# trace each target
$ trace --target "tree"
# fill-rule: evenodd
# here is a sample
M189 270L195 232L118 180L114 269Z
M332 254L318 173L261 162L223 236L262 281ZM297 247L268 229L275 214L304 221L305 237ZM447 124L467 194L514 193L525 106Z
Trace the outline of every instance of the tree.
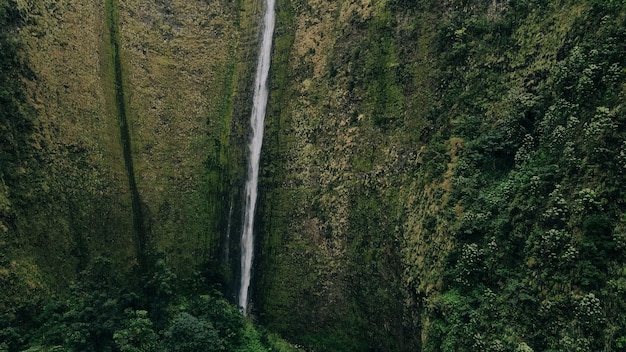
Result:
M115 343L119 348L121 352L154 352L162 350L159 345L158 336L154 330L152 322L148 317L147 311L141 310L133 311L127 308L126 313L128 317L124 324L123 329L116 331L113 336Z
M199 319L187 313L181 312L174 320L165 334L164 339L164 346L168 351L177 352L196 352L221 351L218 333L210 322L205 320Z

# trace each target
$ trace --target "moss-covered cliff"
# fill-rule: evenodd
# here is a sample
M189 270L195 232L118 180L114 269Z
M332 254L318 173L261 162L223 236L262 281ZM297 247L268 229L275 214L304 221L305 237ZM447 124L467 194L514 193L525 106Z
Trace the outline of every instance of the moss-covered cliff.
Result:
M221 263L228 217L237 218L239 185L243 173L249 73L254 61L256 24L259 5L252 2L210 1L87 2L83 1L2 1L3 140L1 218L3 264L0 278L7 302L35 289L59 291L98 256L110 257L118 270L136 278L143 274L141 264L161 252L182 280L197 270L205 270L229 280L229 263Z
M410 350L445 351L478 350L618 350L624 343L624 281L622 144L624 140L624 6L622 2L570 1L537 2L533 1L288 1L280 2L281 21L276 39L273 90L264 163L261 262L257 268L256 304L258 315L270 328L321 350Z
M261 181L251 315L292 341L319 351L619 351L626 348L626 235L624 194L625 143L626 4L622 1L569 0L549 1L521 0L410 1L402 0L279 0ZM166 261L184 285L199 271L225 282L236 276L241 193L260 2L239 0L61 1L0 0L0 86L2 149L0 172L0 307L14 323L24 297L63 292L84 268L94 271L94 258L107 257L123 283L135 283L144 260L148 286L172 277L162 265Z
M212 289L226 290L238 272L232 271L228 253L237 251L236 229L229 243L226 229L238 227L239 192L243 172L250 69L254 66L256 27L260 4L249 1L24 1L0 0L0 148L0 351L55 350L107 351L134 348L145 350L221 350L278 348L271 335L261 335ZM196 330L198 336L188 336L186 329Z

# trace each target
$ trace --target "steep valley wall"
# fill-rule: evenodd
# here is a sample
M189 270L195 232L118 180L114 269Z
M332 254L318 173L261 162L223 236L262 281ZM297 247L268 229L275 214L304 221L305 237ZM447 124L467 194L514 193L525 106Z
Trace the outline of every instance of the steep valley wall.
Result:
M621 351L626 343L626 249L625 158L626 6L623 1L534 1L278 0L265 139L261 159L260 194L250 316L291 341L319 351ZM132 281L138 274L141 251L167 260L182 282L199 270L226 283L236 282L241 201L260 2L243 0L57 1L3 1L16 9L19 18L6 33L21 45L14 63L22 91L12 103L22 120L5 120L0 190L1 309L35 292L62 292L95 258L106 257ZM119 88L123 89L132 164L145 237L138 236L119 116ZM118 44L119 62L115 61L114 41Z
M622 152L625 50L623 46L625 9L623 2L563 1L366 1L279 1L270 105L264 151L259 254L253 303L262 322L291 340L323 350L442 351L618 350L624 335L624 220Z
M15 160L3 165L3 251L6 255L6 279L18 275L14 289L63 287L97 257L110 257L118 271L137 276L142 255L164 256L182 278L209 267L217 276L225 276L230 265L218 263L224 250L222 240L231 200L237 199L243 171L246 127L243 123L248 111L249 70L254 64L256 15L259 11L252 2L204 1L95 2L91 1L12 1L7 4L17 22L9 37L19 45L19 57L27 73L22 75L23 97L21 105L32 125L29 130L17 130L18 122L7 122L5 128L27 141L11 152ZM132 188L137 192L137 206L133 205ZM145 232L144 236L137 235L139 227ZM126 122L120 119L122 107ZM132 222L138 218L140 227Z

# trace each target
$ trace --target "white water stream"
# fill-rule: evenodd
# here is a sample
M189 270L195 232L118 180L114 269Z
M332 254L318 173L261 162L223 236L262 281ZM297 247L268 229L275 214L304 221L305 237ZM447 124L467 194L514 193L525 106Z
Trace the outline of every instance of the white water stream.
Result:
M261 29L262 33L255 78L253 105L250 119L252 132L249 148L248 171L245 189L244 218L241 237L241 276L239 298L239 304L245 316L248 312L249 290L251 277L254 243L254 235L253 231L257 197L259 166L264 127L264 121L268 99L268 80L271 57L271 51L275 20L274 4L275 0L265 0L265 6L263 22Z

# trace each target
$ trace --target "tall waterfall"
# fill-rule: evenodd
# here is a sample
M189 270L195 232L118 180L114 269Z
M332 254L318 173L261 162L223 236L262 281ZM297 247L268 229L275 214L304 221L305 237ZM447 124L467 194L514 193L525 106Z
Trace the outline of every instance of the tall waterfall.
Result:
M244 219L242 227L241 242L241 276L239 298L239 304L244 314L248 313L248 298L251 275L254 244L254 238L253 229L256 206L260 155L263 137L265 115L268 98L268 87L267 83L270 65L272 41L275 21L274 4L275 0L266 0L262 28L262 33L255 79L253 105L250 119L252 130L251 139L249 143L248 173L245 189Z

